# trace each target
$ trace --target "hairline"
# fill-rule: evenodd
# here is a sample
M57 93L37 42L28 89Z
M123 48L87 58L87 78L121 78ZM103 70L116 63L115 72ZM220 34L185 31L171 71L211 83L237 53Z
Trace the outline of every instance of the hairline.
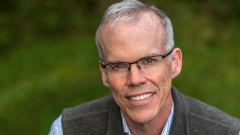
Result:
M96 36L95 39L97 47L99 52L99 56L103 59L104 57L103 51L101 46L103 41L101 39L103 32L103 27L106 27L107 25L107 29L105 29L105 31L115 29L117 29L117 27L121 27L123 25L119 26L118 25L119 23L124 24L131 23L135 23L140 18L142 13L149 13L153 15L157 18L158 18L158 22L164 30L164 35L163 40L165 44L162 46L165 46L166 50L167 51L171 50L174 46L173 31L172 25L170 20L163 11L162 11L154 6L149 6L142 3L142 7L135 10L133 15L132 16L121 14L116 14L114 17L110 16L111 12L110 13L109 9L106 11L98 28L96 32ZM119 16L123 18L118 19ZM124 19L124 16L125 17L127 18Z

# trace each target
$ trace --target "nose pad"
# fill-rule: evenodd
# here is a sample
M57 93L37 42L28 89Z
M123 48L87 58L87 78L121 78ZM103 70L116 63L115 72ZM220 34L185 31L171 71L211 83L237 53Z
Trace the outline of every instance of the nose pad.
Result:
M141 67L136 63L139 69L141 70Z
M128 69L129 72L131 69L131 65L133 64L137 64L138 70L139 68L141 71L141 68L138 64L139 63L131 63Z
M128 69L129 73L130 72L131 66L131 64Z

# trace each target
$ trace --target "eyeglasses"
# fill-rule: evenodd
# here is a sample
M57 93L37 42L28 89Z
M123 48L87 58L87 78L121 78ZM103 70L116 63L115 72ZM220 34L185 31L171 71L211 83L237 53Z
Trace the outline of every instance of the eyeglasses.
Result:
M137 64L138 69L142 70L146 70L150 68L156 67L162 60L171 54L174 48L172 50L167 53L163 55L157 55L144 58L142 58L134 62L127 62L111 63L103 64L103 60L101 60L101 67L102 67L108 71L109 73L116 74L128 73L131 69L131 65L133 64Z

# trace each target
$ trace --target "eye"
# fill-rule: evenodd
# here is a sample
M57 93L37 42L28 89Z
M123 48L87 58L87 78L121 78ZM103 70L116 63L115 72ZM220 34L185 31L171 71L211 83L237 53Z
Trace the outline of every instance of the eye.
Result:
M112 70L119 70L123 69L128 68L126 63L115 63L117 64L112 64L110 65Z
M142 64L151 64L155 62L156 60L152 58L147 58L142 60Z

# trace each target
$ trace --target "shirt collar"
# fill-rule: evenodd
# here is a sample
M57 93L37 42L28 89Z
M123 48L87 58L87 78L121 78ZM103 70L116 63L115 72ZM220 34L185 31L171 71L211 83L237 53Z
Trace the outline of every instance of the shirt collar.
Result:
M161 135L169 135L173 119L174 111L174 104L173 102L171 109L171 111L166 123L165 124L162 132ZM129 127L128 127L125 119L122 113L121 111L121 114L122 122L124 133L127 135L133 135L130 131Z

